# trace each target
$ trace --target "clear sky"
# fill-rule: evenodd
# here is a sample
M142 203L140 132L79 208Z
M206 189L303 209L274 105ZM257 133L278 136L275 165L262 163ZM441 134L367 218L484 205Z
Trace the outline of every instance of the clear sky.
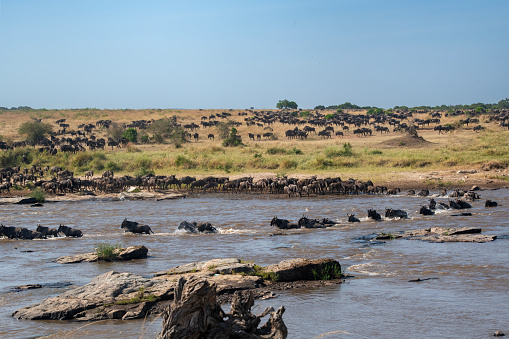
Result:
M303 109L349 102L362 106L384 107L452 104L495 103L509 96L509 0L503 0L401 0L318 0L196 1L128 0L0 0L0 106L30 106L34 108L250 108L274 108L279 99L293 100Z

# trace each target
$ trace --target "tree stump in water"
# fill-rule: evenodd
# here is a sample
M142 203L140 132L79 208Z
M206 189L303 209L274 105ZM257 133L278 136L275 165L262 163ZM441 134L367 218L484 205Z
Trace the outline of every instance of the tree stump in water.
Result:
M174 339L187 338L196 339L200 338L213 339L241 338L252 339L272 338L281 339L287 338L287 329L283 321L282 316L285 310L283 306L276 311L271 307L267 308L262 314L256 316L251 313L251 309L254 303L254 299L250 293L244 299L239 291L234 295L229 313L225 314L216 300L216 285L210 285L206 279L200 278L191 278L187 281L181 277L176 288L173 304L168 307L163 316L163 328L157 339ZM266 324L258 328L261 318L268 314L272 315Z

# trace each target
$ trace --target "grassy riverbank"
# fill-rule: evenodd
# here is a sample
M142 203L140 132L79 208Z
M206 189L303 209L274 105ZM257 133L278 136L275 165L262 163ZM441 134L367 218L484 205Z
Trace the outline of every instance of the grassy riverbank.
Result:
M347 132L344 137L325 139L310 134L307 140L286 139L284 130L291 128L278 123L271 125L275 138L256 141L247 138L247 132L262 133L262 129L258 127L238 126L238 132L243 138L243 145L238 147L222 147L222 139L208 140L206 134L216 132L215 126L199 129L200 137L198 141L190 141L177 148L172 144L131 144L120 149L108 147L104 150L73 153L59 152L53 156L32 147L20 148L0 152L0 167L13 166L59 166L81 175L90 170L98 174L104 170L112 170L117 175L140 175L151 173L163 175L229 176L247 173L273 173L277 175L293 175L297 174L350 177L373 180L378 182L393 181L410 173L428 173L436 171L466 171L475 170L484 174L485 180L507 181L507 169L509 165L509 131L489 121L488 117L481 117L482 131L475 132L472 125L458 128L454 131L440 134L431 127L425 126L418 131L419 139L403 133L375 134L369 137L359 137ZM55 118L66 117L71 127L100 118L121 122L151 118L155 119L176 115L181 123L194 122L199 123L200 117L219 112L219 110L200 111L150 110L129 111L83 110L33 112L26 115L11 113L0 115L3 123L0 131L4 137L13 140L18 139L16 127L33 116L51 123ZM429 184L449 186L458 183L440 179L419 179L424 186L428 180ZM458 121L463 117L444 118L446 123L458 125ZM231 119L242 122L241 117L232 112ZM413 117L425 118L429 114L420 114ZM106 130L97 130L98 134L106 134ZM22 162L23 154L27 158Z

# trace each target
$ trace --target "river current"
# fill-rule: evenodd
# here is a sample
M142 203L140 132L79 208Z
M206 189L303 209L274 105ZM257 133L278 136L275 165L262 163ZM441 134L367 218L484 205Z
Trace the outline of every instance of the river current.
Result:
M428 205L428 198L402 196L332 196L301 198L289 198L264 195L206 194L184 199L156 201L99 201L48 203L39 208L20 205L0 205L0 222L7 226L19 226L35 229L37 224L52 227L62 224L83 230L83 238L59 238L29 241L0 239L0 338L33 338L52 335L59 338L154 338L161 327L162 318L150 317L144 320L119 321L115 320L86 323L63 321L38 321L16 320L10 316L15 310L61 293L71 286L87 284L94 277L108 271L130 272L149 277L154 273L187 263L218 258L235 257L262 265L275 264L282 260L296 258L332 258L338 260L351 276L342 284L310 289L301 289L278 292L278 298L255 302L254 314L260 313L268 306L286 306L284 317L291 338L489 338L497 329L509 333L509 189L480 191L481 199L473 203L472 216L451 216L459 211L447 211L431 216L418 215L420 205ZM488 243L432 243L408 240L390 240L384 243L373 244L356 238L373 233L404 231L434 226L449 227L473 226L482 228L483 234L497 235L499 239ZM94 244L107 242L124 246L145 245L149 250L149 259L130 262L59 264L53 262L57 257L94 251ZM302 216L334 219L339 223L331 228L290 231L284 236L268 236L276 230L269 224L274 216L296 222ZM221 231L218 235L190 235L177 230L179 223L185 220L210 223ZM386 208L402 209L408 212L410 219L374 221L368 220L366 211L372 207L382 214ZM156 234L146 236L125 233L119 227L124 218L149 225ZM43 288L17 292L12 289L16 286L34 283L43 284ZM349 224L346 218L351 212L361 219L361 223ZM485 199L497 201L500 207L484 208ZM408 281L418 279L437 278L418 282ZM446 203L448 198L435 198Z

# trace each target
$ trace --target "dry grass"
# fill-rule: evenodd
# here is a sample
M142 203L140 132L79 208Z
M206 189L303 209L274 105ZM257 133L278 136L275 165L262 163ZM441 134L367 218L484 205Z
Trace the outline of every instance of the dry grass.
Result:
M417 131L428 143L424 145L412 145L402 142L390 142L404 136L398 133L376 134L370 137L357 137L348 131L343 138L322 139L312 134L305 140L289 140L284 136L287 129L295 127L277 123L269 127L279 139L273 140L252 141L247 138L248 133L262 134L268 131L256 126L247 127L243 124L237 128L245 146L230 148L222 147L215 126L198 130L200 137L198 142L191 141L178 148L168 144L137 144L119 150L110 148L97 152L83 152L76 155L59 153L54 157L34 153L31 163L38 165L58 165L82 174L87 170L113 169L117 174L132 174L141 168L154 171L158 174L195 175L218 175L247 173L308 174L353 177L361 179L382 179L390 176L397 177L398 173L411 172L421 173L435 171L466 169L481 169L489 163L500 170L509 167L509 132L492 123L484 123L487 119L481 116L480 121L487 128L479 133L473 132L472 125L447 133L439 134L433 130L433 125ZM230 113L232 120L243 121L245 117L237 115L240 110L129 110L109 110L84 109L80 110L41 110L26 112L7 111L0 114L0 134L5 139L20 140L17 130L22 123L34 117L53 124L56 119L65 119L72 129L78 130L78 125L104 119L128 123L134 120L155 119L177 115L179 123L186 124L191 122L200 123L201 117L225 111ZM462 117L442 118L442 124L457 124ZM352 154L346 155L341 152L345 143L351 144ZM97 137L105 137L106 130L97 129ZM427 119L429 114L416 114L414 118ZM216 134L216 140L209 140L205 137L210 133Z

